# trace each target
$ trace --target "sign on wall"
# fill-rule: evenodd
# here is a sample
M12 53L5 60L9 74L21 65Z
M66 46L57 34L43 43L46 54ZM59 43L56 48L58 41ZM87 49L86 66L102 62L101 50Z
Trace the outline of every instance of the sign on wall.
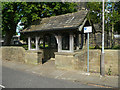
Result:
M92 26L86 26L88 27L84 27L84 33L88 33L92 32Z

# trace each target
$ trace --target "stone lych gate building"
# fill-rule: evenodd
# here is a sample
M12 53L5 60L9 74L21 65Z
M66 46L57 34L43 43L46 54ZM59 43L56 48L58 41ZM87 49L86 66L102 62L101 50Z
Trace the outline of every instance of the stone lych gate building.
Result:
M75 69L75 68L79 69L84 67L82 67L84 65L82 61L86 59L83 57L81 57L81 55L85 55L84 50L86 44L87 36L84 32L83 30L85 26L92 26L93 28L92 32L90 35L91 39L92 39L90 43L93 44L95 44L95 39L94 41L95 33L96 32L90 20L87 19L87 17L88 11L84 10L81 10L81 11L73 13L63 14L65 15L54 16L46 18L42 18L41 20L37 21L29 27L20 32L22 33L20 34L24 35L24 37L28 38L28 50L35 52L33 51L41 52L42 56L40 57L39 62L40 62L43 60L47 60L51 58L55 58L55 63L57 67L68 68ZM81 64L81 67L80 66L79 64Z

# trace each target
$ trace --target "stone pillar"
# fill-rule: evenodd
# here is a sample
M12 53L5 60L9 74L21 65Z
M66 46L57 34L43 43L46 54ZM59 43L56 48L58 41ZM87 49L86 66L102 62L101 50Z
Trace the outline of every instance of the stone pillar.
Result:
M61 52L62 48L62 38L59 34L58 36L58 52Z
M69 39L70 43L70 45L69 43L70 47L70 52L74 52L74 38L73 34L70 34L70 39L69 37L70 41Z
M36 37L36 50L39 50L38 41L39 37Z
M28 50L31 50L31 39L32 38L28 37Z

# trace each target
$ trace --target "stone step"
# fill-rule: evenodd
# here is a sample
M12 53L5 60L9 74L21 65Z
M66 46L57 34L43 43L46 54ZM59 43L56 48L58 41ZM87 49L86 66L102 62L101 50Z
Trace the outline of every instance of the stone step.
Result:
M55 58L54 58L49 59L55 61Z

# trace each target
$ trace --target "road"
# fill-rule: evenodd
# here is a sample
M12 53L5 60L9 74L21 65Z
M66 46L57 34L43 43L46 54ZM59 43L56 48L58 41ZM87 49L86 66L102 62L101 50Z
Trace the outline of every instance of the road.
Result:
M41 76L28 72L18 70L14 70L3 66L2 69L3 69L2 74L2 85L6 87L4 88L97 88L99 87L91 86L78 83L80 82L75 82L63 80L56 79L50 78L45 77Z

